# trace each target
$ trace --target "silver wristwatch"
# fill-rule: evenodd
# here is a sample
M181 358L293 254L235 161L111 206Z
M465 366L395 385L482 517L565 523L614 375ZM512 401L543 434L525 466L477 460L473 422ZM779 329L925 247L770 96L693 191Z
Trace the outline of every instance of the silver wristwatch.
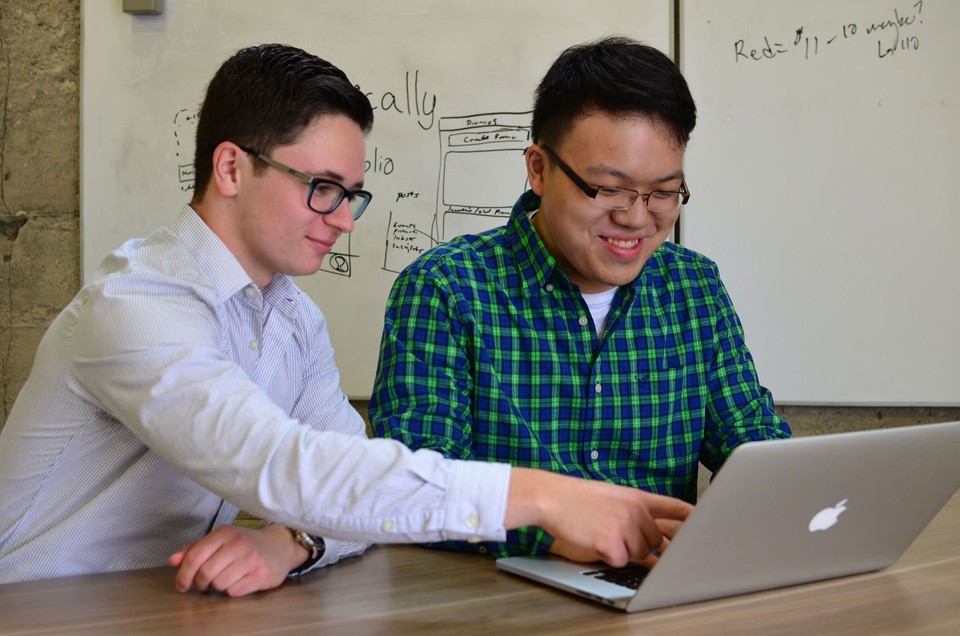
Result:
M299 576L312 567L324 556L326 547L323 538L309 534L301 530L290 529L296 542L308 551L308 557L305 562L290 572L290 576Z

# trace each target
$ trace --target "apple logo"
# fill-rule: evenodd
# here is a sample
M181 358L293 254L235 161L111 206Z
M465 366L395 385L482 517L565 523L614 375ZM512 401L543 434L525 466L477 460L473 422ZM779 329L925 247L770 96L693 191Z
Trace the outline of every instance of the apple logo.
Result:
M847 499L843 499L834 506L825 508L817 513L811 520L808 527L810 532L826 530L833 526L838 520L839 516L846 510Z

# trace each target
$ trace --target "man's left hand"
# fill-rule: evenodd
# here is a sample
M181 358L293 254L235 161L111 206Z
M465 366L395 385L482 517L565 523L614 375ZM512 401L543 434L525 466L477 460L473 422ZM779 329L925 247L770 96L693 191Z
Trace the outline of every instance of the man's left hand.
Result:
M259 529L253 529L234 526L222 526L196 542L186 545L168 558L169 565L179 568L174 585L179 592L186 592L192 588L202 592L214 590L236 597L274 588L283 583L290 571L303 563L308 557L307 550L296 543L290 530L280 525L271 524Z

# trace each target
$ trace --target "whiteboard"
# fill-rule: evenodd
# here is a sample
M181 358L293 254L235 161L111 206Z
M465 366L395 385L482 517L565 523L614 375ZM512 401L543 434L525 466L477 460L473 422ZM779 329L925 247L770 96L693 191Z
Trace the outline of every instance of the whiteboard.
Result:
M423 251L455 235L503 225L512 204L527 186L522 150L529 145L529 115L534 87L558 54L570 45L612 34L630 35L669 53L672 45L672 3L668 0L525 0L308 1L303 0L166 0L162 16L134 16L122 13L120 0L83 0L81 7L81 267L85 283L105 255L128 238L144 236L158 226L172 223L192 192L194 135L197 114L207 83L221 63L239 47L273 41L299 46L338 65L368 96L375 109L375 126L367 141L365 188L374 193L374 200L349 237L342 237L318 274L297 281L326 314L346 394L363 399L371 394L387 295L397 273Z
M960 20L960 3L949 0L682 0L680 60L701 115L686 155L686 173L693 196L682 215L681 242L716 259L742 320L761 378L779 403L887 405L960 405L960 198L955 187L960 176L960 58L955 37Z

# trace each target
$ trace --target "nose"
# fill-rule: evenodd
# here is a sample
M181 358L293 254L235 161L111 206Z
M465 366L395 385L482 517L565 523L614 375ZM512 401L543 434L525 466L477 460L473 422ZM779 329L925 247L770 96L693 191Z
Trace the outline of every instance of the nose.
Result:
M653 216L645 204L643 197L638 197L632 206L624 210L615 210L611 211L611 218L618 224L627 227L636 228L643 227L651 221Z
M349 199L345 196L334 210L328 214L324 215L324 219L327 224L337 229L343 233L351 233L356 225L349 204Z

